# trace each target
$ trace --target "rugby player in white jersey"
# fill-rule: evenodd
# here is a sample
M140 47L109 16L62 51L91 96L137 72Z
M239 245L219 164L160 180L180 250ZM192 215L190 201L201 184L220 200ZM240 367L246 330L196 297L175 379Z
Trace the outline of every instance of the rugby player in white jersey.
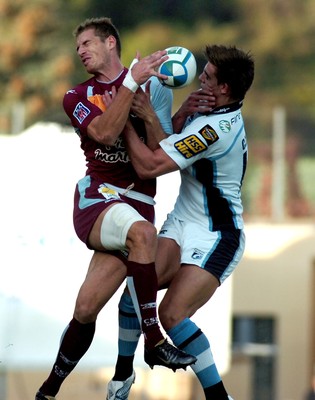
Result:
M216 367L208 340L199 327L190 319L198 309L208 302L219 287L234 270L242 257L245 243L243 228L241 189L247 162L247 148L246 135L241 110L245 96L254 79L254 62L251 55L233 46L210 45L205 47L206 64L199 78L202 91L210 91L216 97L216 107L210 112L202 113L202 103L196 108L200 111L188 116L190 96L173 118L173 130L178 133L167 137L159 143L160 147L152 150L139 140L131 124L125 129L124 136L132 162L139 176L143 179L150 179L177 170L181 172L181 186L174 208L169 214L160 231L156 262L157 273L160 287L169 286L159 308L159 318L165 330L176 346L197 357L197 362L191 366L201 384L207 400L226 400L231 398L227 393ZM131 361L137 345L140 327L132 313L132 305L125 294L120 301L120 308L125 312L120 314L119 354L116 369L122 371L122 366ZM119 382L115 375L108 385L107 400L126 399L136 376L129 366L129 375ZM133 108L141 116L144 98L149 99L148 92L144 96L134 99Z

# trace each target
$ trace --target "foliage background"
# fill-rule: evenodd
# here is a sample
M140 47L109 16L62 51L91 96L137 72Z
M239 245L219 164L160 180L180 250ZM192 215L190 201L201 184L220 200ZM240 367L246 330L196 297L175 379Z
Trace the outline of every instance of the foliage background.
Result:
M315 4L314 0L201 0L183 2L176 0L126 0L123 4L113 0L28 0L0 0L0 91L0 132L6 134L15 133L20 119L25 127L39 121L50 121L69 124L61 105L63 95L71 86L87 77L76 56L72 32L76 25L87 17L110 16L120 30L123 46L123 62L128 66L137 49L144 55L161 48L173 45L182 45L192 50L197 58L199 70L204 66L203 53L204 44L211 43L233 44L253 53L256 61L256 74L254 84L247 97L244 109L249 137L255 154L248 180L251 182L251 189L246 191L245 200L251 213L270 215L270 209L268 187L271 177L269 168L271 159L272 114L275 107L284 106L287 117L288 159L293 156L288 173L288 214L294 216L307 216L313 214L315 195L312 189L314 176L310 172L314 167L315 139L313 134L315 126L315 55ZM193 85L175 92L174 109L178 106L187 93L199 85L197 77Z

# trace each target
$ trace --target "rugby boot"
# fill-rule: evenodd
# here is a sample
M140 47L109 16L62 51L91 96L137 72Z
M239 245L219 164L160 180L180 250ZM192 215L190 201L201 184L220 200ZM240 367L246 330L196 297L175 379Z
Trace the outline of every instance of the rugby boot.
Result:
M175 372L177 368L178 369L182 368L186 371L186 367L196 362L197 358L179 349L172 345L166 340L162 343L149 350L145 348L144 358L145 362L149 365L152 370L155 364L156 365L164 366L171 369Z
M56 398L52 396L42 394L39 390L36 394L35 399L36 400L56 400Z
M124 381L116 381L112 380L108 383L106 400L127 400L129 395L130 390L132 385L135 381L135 371L133 371L132 375Z

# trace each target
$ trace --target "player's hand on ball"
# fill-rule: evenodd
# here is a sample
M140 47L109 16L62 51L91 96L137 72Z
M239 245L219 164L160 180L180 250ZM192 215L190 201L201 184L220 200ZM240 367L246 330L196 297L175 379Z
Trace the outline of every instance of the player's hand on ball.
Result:
M162 79L166 79L167 77L165 74L158 72L158 69L161 64L168 59L166 50L160 50L153 53L141 59L139 52L138 51L136 57L131 65L131 71L132 77L136 83L140 85L144 83L152 76L156 76Z

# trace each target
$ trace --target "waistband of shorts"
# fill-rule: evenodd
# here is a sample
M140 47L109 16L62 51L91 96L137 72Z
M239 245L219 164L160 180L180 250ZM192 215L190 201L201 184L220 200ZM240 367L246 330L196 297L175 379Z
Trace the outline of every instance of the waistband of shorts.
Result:
M128 188L121 188L111 184L105 183L106 186L116 191L120 194L129 198L151 205L155 205L156 203L154 199L150 196L130 189L130 185Z

